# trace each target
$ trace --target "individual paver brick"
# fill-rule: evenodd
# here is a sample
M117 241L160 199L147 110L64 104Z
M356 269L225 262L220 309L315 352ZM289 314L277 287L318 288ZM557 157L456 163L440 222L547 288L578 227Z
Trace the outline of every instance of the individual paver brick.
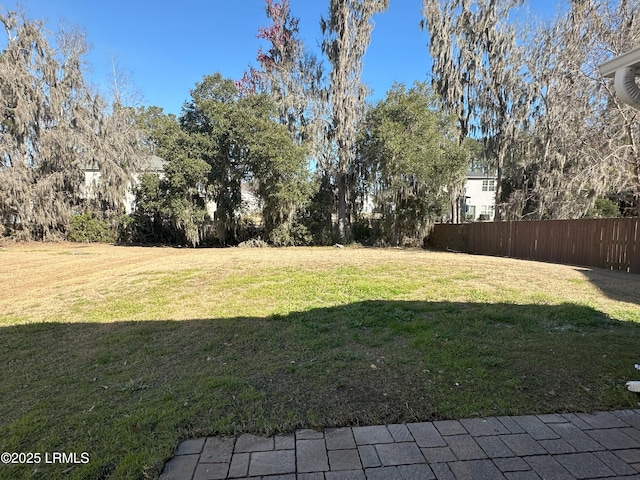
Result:
M543 456L537 456L525 457L524 459L534 471L544 479L563 480L575 480L575 477L572 475L550 455L545 455Z
M228 477L231 478L245 477L248 475L248 471L250 459L250 453L237 453L232 456L231 464L229 468L229 472Z
M446 420L444 421L437 421L433 422L433 424L442 436L467 434L467 431L458 420Z
M525 471L523 472L511 472L505 473L505 477L509 480L540 480L541 478L539 475L532 471Z
M393 438L385 426L381 425L382 426L370 426L352 427L353 434L357 445L362 445L384 443L393 443L394 439Z
M356 445L351 428L347 427L345 428L327 429L325 432L325 439L327 450L352 449L356 448Z
M503 426L506 427L509 432L513 434L521 433L525 433L524 429L515 422L514 417L508 416L500 416L496 417Z
M572 474L578 479L582 479L613 476L616 474L592 453L575 453L571 454L557 455L553 457Z
M201 453L206 440L206 438L198 438L196 439L189 439L184 441L180 443L177 450L176 455L180 455L199 454Z
M438 480L457 480L453 473L449 467L447 463L437 463L429 465Z
M283 435L285 436L277 435L274 438L274 446L276 450L282 450L295 449L295 439L293 434L291 435Z
M358 470L343 471L327 472L325 474L325 480L366 480L364 472L360 469ZM269 477L265 480L271 480Z
M606 448L612 450L625 449L640 448L640 443L619 430L611 429L593 430L585 432L588 435Z
M591 429L593 428L586 422L577 416L576 414L569 413L567 414L563 414L561 415L578 428L582 430L586 430Z
M489 458L512 457L515 455L506 445L499 436L487 436L485 437L476 437L475 440L478 445L482 448Z
M499 437L516 456L539 455L543 455L547 453L545 449L528 434L512 434L508 435L504 435Z
M403 480L432 480L436 478L434 474L428 465L424 464L416 464L414 465L406 465L398 466L397 468Z
M514 419L534 440L541 440L556 439L560 437L552 430L537 417L532 415L514 417Z
M200 462L213 463L230 463L232 453L234 449L234 438L230 437L208 437L200 455Z
M358 451L360 456L361 462L364 468L372 468L382 466L374 446L371 445L358 446Z
M565 418L558 414L540 414L542 415L537 415L537 418L541 421L546 424L553 423L566 423L567 421Z
M423 422L421 423L413 423L407 424L407 426L418 446L426 448L433 447L443 447L448 445L431 422Z
M488 460L472 460L466 461L452 462L448 464L454 475L459 479L488 480L504 480L505 478L492 461Z
M274 449L274 437L263 437L250 434L243 434L236 441L234 452L237 453L243 453L263 451L269 451ZM207 446L205 444L205 451Z
M323 440L299 440L296 442L297 456L297 471L301 473L320 471L328 471L329 469L327 454L325 446L325 441Z
M395 441L396 442L413 442L414 440L405 424L391 424L386 426Z
M356 449L351 449L347 450L334 450L328 451L328 455L330 470L349 470L362 469L362 466L358 452Z
M193 476L193 480L222 480L227 478L228 468L229 470L229 464L223 463L199 463L196 468L195 472Z
M316 472L312 473L308 473L298 474L297 476L297 480L325 480L324 473L320 472Z
M576 452L576 449L564 439L560 438L561 439L547 440L541 440L538 442L548 453L553 454L559 454L572 453Z
M628 428L622 428L617 430L633 438L637 441L640 442L640 428L630 427Z
M531 470L531 467L520 457L513 457L509 458L497 458L493 459L494 464L503 472L509 472L524 471Z
M365 472L367 480L403 480L400 473L396 467L380 467L378 468L366 469Z
M474 438L467 434L468 435L458 435L445 437L448 445L459 460L474 460L487 458L487 454L479 447Z
M300 429L295 432L295 436L296 440L303 440L324 439L324 433L315 430L309 429Z
M597 457L618 475L632 475L638 473L635 469L630 466L613 453L608 451L594 452L594 454Z
M375 445L378 456L383 466L393 466L426 462L418 446L413 442L403 442L405 443L381 444Z
M159 478L159 480L180 480L192 478L198 462L199 455L195 454L187 455L176 456L170 459L164 466L162 473Z
M594 428L598 429L613 428L623 428L629 426L610 412L596 412L594 413L581 413L575 414L581 419Z
M491 417L487 418L481 418L465 419L460 421L464 427L472 436L477 436L508 434L511 432L495 417Z
M453 461L458 460L452 451L449 447L434 447L430 448L422 448L421 451L423 455L428 463L436 463Z
M629 425L634 427L640 430L640 413L632 410L624 410L620 411L612 412L615 416Z
M630 449L628 450L619 450L614 452L615 455L628 464L640 463L640 449Z
M249 475L251 476L284 474L296 472L296 456L294 450L281 450L277 451L252 452L249 468Z
M567 424L549 424L550 428L554 430L559 435L569 443L579 452L583 452L604 450L604 447L597 442L583 431L581 430L572 422Z

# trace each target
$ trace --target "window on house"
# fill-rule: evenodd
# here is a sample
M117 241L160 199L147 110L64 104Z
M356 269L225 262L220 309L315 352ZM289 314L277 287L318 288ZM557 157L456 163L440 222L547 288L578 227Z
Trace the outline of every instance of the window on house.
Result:
M485 192L495 192L496 188L496 181L494 180L483 180L482 183L482 191Z
M491 217L492 217L494 213L495 207L494 205L482 205L481 208L481 214L483 215L487 215Z
M482 191L495 191L495 180L491 179L485 179L487 180L483 180L482 187Z
M465 205L465 210L466 218L469 219L475 220L476 218L476 206L474 205Z

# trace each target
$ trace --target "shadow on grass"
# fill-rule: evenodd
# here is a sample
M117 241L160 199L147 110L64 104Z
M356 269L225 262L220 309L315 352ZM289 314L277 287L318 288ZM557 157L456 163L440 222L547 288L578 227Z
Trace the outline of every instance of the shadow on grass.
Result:
M624 272L595 268L579 268L578 271L584 275L587 279L607 296L614 300L640 305L640 274L632 274Z
M321 428L348 425L422 421L479 416L634 408L638 398L623 386L633 376L640 336L639 324L613 321L600 312L581 305L524 305L434 302L370 301L261 318L66 324L45 323L0 327L0 399L0 451L41 451L90 452L90 464L73 466L64 478L138 478L155 475L183 438L220 434L288 432L300 427ZM26 467L0 466L0 478L59 478L70 465L34 465Z

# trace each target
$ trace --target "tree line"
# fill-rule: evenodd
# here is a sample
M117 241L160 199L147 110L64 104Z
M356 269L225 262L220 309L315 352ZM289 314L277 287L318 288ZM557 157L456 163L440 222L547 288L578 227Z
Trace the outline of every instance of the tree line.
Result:
M497 177L496 219L575 218L640 210L640 162L637 113L617 100L610 81L600 77L596 66L613 56L630 50L640 36L638 3L624 0L574 0L550 23L527 25L512 14L525 6L524 0L423 0L423 28L429 31L429 51L433 60L432 83L395 84L379 102L367 104L368 90L361 80L362 64L377 15L384 14L389 0L330 0L327 14L320 19L323 59L312 53L300 39L299 20L291 15L288 0L264 0L268 24L257 32L266 45L240 80L229 79L218 73L207 75L194 86L178 117L155 107L131 108L117 94L110 99L87 86L82 65L87 41L79 30L61 31L53 41L44 34L44 25L16 12L0 12L7 39L0 57L0 214L6 235L19 239L110 239L132 243L167 243L191 245L232 245L257 238L275 245L305 245L355 241L383 245L420 245L433 222L447 215L455 217L471 162ZM144 172L145 159L154 154L164 160L162 173ZM134 210L125 215L123 201L127 188L135 191ZM99 172L99 180L87 185L84 172L90 168ZM247 191L257 204L252 211L247 205Z

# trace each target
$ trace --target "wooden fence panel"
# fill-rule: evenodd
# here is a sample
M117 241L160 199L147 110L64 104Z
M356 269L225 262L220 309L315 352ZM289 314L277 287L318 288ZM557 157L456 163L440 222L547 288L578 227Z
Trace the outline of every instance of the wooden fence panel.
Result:
M503 222L486 222L462 224L436 224L429 238L429 244L435 248L452 250L484 255L501 256L558 263L598 267L640 273L640 218L619 218L617 219L591 219Z

